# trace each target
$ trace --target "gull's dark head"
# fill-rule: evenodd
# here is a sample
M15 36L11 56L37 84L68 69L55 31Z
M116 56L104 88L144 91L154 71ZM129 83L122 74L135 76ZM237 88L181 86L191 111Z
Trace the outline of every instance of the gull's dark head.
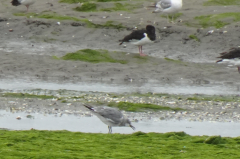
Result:
M128 118L126 123L125 126L129 126L130 127L134 130L135 130L135 128L131 123L129 119Z

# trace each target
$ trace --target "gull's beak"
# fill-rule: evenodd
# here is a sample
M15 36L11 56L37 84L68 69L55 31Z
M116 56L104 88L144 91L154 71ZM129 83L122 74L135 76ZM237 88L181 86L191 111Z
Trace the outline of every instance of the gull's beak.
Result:
M130 124L129 126L134 130L135 130L135 127L134 126Z

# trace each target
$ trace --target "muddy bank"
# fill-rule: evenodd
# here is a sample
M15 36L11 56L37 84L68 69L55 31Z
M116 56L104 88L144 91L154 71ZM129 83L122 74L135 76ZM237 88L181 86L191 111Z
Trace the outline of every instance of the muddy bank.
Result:
M77 22L83 25L73 25L74 21L70 20L61 21L59 26L58 24L59 20L48 20L31 17L31 18L15 16L12 14L24 12L24 6L14 7L5 1L1 4L0 41L1 45L0 50L0 72L1 78L6 79L14 78L19 79L71 82L84 81L108 81L117 83L129 80L135 82L148 82L152 80L162 83L174 83L181 80L185 83L210 83L218 82L222 84L232 84L238 86L239 82L239 75L233 66L227 67L227 64L215 64L218 54L233 47L237 47L239 39L238 35L239 29L238 22L228 25L224 28L218 29L211 27L203 29L185 26L185 22L189 21L199 14L203 15L233 11L237 11L237 6L212 6L204 7L202 2L193 0L185 3L182 11L183 15L179 19L183 21L172 24L166 23L166 19L162 18L159 14L151 14L151 9L146 8L150 2L143 1L139 2L136 9L131 12L118 11L114 12L86 12L82 13L72 10L74 4L57 3L57 1L51 2L54 6L51 6L43 0L31 6L30 12L40 13L47 10L46 14L57 14L89 19L92 23L101 24L113 20L121 24L127 28L123 29L114 29L106 27L94 28L88 28L83 22ZM126 59L133 58L138 55L136 47L128 44L124 47L119 45L118 40L128 34L134 27L143 28L148 24L153 24L156 28L158 39L156 43L148 46L144 46L145 53L148 54L147 60L133 61L127 64L106 63L94 64L78 61L65 61L52 59L52 55L60 57L69 52L74 52L80 49L90 48L91 49L104 49L112 51L122 51L127 53L121 58ZM195 34L200 41L188 37ZM215 30L211 35L207 32L211 30ZM174 61L164 59L165 57L176 60ZM9 29L14 30L9 33Z
M171 96L167 95L155 95L149 96L128 94L124 95L117 95L105 93L101 93L71 92L74 93L70 96L66 94L65 95L66 91L62 91L62 94L59 95L60 91L46 91L49 93L50 92L55 95L49 99L40 99L25 97L18 98L8 97L4 97L4 93L2 96L1 99L0 109L10 112L16 113L16 115L21 112L26 113L33 114L37 113L42 114L52 114L57 116L61 116L64 114L71 114L79 116L91 116L91 114L83 107L82 103L90 103L94 105L107 105L110 103L117 103L121 102L136 103L148 103L155 104L160 106L169 107L169 110L159 110L155 111L148 109L143 112L134 112L123 111L125 115L131 118L132 121L145 120L157 119L158 120L177 120L200 121L235 122L239 122L240 120L239 97L237 96L226 97L222 96L215 97L213 96L198 96L184 95L180 96L176 95ZM38 92L36 89L35 94Z

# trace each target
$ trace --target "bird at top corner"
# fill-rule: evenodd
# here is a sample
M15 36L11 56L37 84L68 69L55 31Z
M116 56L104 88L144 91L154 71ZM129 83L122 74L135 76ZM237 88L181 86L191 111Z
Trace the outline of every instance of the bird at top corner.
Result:
M155 7L156 9L151 13L155 13L162 12L166 14L167 14L167 19L169 23L169 21L168 14L172 14L176 13L182 9L182 0L160 0L160 1L156 3L152 6L150 7ZM173 21L173 14L172 16L172 23Z
M143 45L154 43L155 39L156 41L155 27L151 25L147 25L146 28L147 29L138 30L134 30L133 32L126 36L121 40L118 41L122 42L118 45L122 45L125 42L131 42L131 44L138 46L139 50L140 57L141 56L145 56L147 55L143 53L142 48Z
M25 5L27 8L27 13L29 9L29 6L33 4L34 2L35 4L35 0L12 0L11 2L13 6Z
M222 58L219 60L215 62L217 63L221 62L226 63L232 64L236 66L237 66L239 74L240 72L240 48L233 48L228 51L230 52L224 52L219 54L222 55L216 58Z

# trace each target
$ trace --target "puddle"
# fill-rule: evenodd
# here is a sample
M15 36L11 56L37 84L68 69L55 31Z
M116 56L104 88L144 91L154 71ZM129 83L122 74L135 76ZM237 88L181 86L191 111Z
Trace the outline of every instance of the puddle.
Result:
M25 113L21 112L14 113L8 112L4 110L0 110L0 128L3 128L15 130L29 130L32 128L39 130L65 130L77 132L103 133L108 133L107 125L103 124L96 116L88 117L77 115L68 115L64 114L60 117L59 115L49 114L30 114L33 118L28 118L29 113ZM170 120L166 121L157 119L147 120L131 123L136 127L136 131L149 132L155 132L159 133L183 131L190 135L208 135L210 136L215 135L219 135L227 137L235 137L240 136L240 123L233 123L211 122L192 122L184 120L176 121L178 120ZM113 133L121 133L127 134L135 132L129 127L113 127ZM19 116L22 118L19 120L15 119Z
M238 95L240 92L239 85L214 83L212 84L200 84L202 85L192 84L180 83L168 84L152 82L150 83L139 83L135 82L131 83L118 83L96 82L85 82L73 83L55 82L55 83L40 81L16 80L0 80L0 88L3 90L8 90L12 92L19 92L29 90L39 89L44 90L66 90L88 92L90 91L97 92L118 93L133 92L145 93L150 92L157 93L180 94L195 94L218 95Z

